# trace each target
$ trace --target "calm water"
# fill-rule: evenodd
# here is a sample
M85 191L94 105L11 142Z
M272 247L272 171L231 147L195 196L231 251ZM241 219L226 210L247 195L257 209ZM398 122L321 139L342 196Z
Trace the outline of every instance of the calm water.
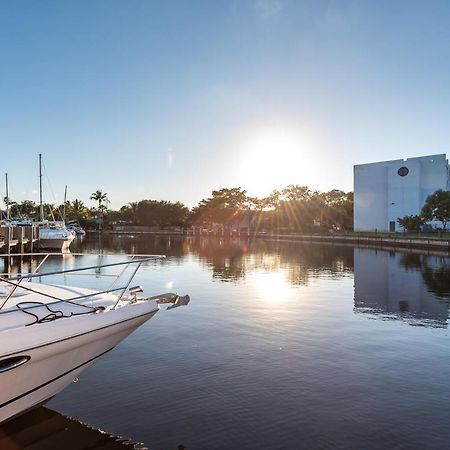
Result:
M78 250L101 253L90 257L65 257L63 267L118 260L117 254L134 253L167 254L167 260L143 266L136 280L150 294L171 291L190 294L192 299L188 307L161 312L83 374L78 382L53 399L47 406L100 428L143 442L152 450L171 450L181 443L189 450L212 449L365 449L449 448L450 439L450 343L448 329L448 313L450 293L450 258L371 250L352 247L267 241L245 241L153 236L90 238L78 245ZM66 277L66 284L92 284L83 277ZM47 269L61 266L60 259L48 262Z

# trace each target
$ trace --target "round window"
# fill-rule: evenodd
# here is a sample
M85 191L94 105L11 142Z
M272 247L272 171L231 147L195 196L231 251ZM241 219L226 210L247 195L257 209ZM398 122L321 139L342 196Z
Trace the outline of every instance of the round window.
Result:
M403 177L404 176L408 175L409 171L409 169L408 168L403 166L404 167L399 168L398 171L398 175Z

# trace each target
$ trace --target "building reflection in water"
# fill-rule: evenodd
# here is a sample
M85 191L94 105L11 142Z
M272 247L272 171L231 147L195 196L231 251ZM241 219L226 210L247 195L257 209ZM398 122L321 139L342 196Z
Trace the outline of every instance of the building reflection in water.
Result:
M436 327L447 327L450 295L450 258L447 257L371 250L359 248L354 248L354 268L355 290L354 304L356 313L365 313L386 319L399 319L407 322L412 325L418 325Z

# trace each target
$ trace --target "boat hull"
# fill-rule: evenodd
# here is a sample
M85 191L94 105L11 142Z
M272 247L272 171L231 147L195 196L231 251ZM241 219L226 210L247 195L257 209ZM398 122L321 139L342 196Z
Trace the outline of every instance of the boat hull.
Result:
M39 246L44 249L53 249L62 250L64 251L69 250L71 242L72 242L75 237L76 236L72 236L66 239L40 239L39 242Z
M44 343L36 347L6 354L0 357L0 361L18 356L25 356L30 358L27 362L18 367L0 374L0 423L7 421L33 408L43 404L66 387L87 368L93 364L98 358L111 350L137 328L152 317L159 309L154 310L154 305L148 305L147 310L143 308L136 309L137 316L128 317L124 315L118 317L118 321L109 324L105 321L101 327L86 328L86 324L79 328L76 334L72 333L52 342ZM27 330L36 329L50 324L29 326ZM79 322L86 322L86 318ZM61 319L55 322L60 322L65 319Z
M39 245L41 248L52 249L56 249L65 251L69 249L71 243L75 237L75 233L69 232L62 222L42 222L39 226Z

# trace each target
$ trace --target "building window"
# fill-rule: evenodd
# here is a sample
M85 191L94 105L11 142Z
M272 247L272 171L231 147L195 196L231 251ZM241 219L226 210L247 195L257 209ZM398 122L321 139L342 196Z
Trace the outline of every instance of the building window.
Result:
M398 169L398 175L403 177L407 175L408 175L409 171L410 170L406 167L404 166Z

